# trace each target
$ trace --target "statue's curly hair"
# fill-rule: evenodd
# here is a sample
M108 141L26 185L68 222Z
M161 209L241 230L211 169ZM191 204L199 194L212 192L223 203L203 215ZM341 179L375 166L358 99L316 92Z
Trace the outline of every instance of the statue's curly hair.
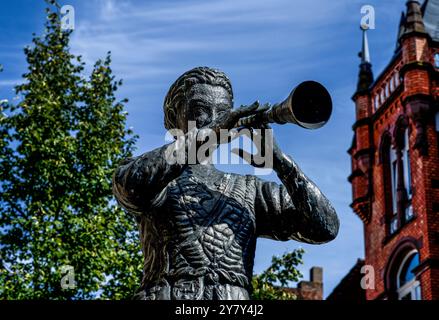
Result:
M230 95L231 99L233 99L233 93L231 83L225 73L219 70L206 67L197 67L186 72L182 75L173 83L168 92L165 99L163 108L164 110L164 122L165 128L169 130L177 128L177 110L183 106L187 101L186 94L194 84L206 84L224 87Z

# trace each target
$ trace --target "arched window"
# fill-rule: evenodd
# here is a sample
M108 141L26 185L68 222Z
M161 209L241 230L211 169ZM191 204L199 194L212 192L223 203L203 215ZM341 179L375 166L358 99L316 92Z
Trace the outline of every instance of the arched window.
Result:
M391 77L389 81L390 87L390 91L393 92L395 88L394 79L394 77L392 77L392 79Z
M419 271L420 262L419 241L411 237L407 237L403 240L402 240L389 256L389 260L384 272L384 283L386 290L387 299L392 300L421 300L421 284L419 279L420 269Z
M414 217L412 205L411 201L412 199L412 188L411 169L409 141L409 131L407 127L404 132L403 147L403 154L402 152L403 160L403 164L404 184L406 191L407 198L407 202L405 208L405 221L409 221Z
M414 271L419 264L419 254L417 250L413 249L403 258L398 270L395 276L396 276L396 287L399 300L421 300L421 289L420 282L416 278Z
M389 157L390 183L390 188L392 199L392 215L389 219L389 232L391 236L394 233L415 217L412 205L413 188L412 188L410 140L409 139L409 123L407 118L401 115L396 124L394 134L394 146L396 147L390 149Z
M395 78L395 83L396 87L399 86L400 82L399 74L397 71L395 74L394 80Z
M376 95L375 100L375 109L376 111L379 107L379 97L380 96Z
M398 230L399 224L398 220L397 203L397 157L396 150L392 146L392 139L390 133L386 132L383 136L381 144L381 159L383 170L384 197L385 205L385 212L387 224L387 234L390 236Z

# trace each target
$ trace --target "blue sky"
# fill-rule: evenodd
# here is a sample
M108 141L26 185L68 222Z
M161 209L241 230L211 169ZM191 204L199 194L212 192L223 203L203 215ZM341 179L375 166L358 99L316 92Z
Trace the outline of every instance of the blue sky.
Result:
M290 241L284 243L259 239L255 262L255 271L259 272L269 265L272 254L280 254L301 246L306 252L301 270L307 280L310 266L323 266L325 295L329 294L333 288L355 263L357 258L364 256L362 224L350 209L351 191L347 178L350 173L350 159L346 152L352 141L352 125L355 119L354 105L350 98L355 91L359 60L357 54L361 47L361 33L359 29L362 5L373 5L376 11L376 29L369 32L373 68L376 76L384 68L394 51L400 13L405 7L405 0L377 1L340 0L336 1L318 0L218 0L208 1L146 0L71 0L60 3L74 5L76 17L71 45L73 53L82 55L89 67L108 51L112 52L114 74L125 81L118 94L120 98L130 98L126 108L129 113L128 123L140 137L137 146L137 155L165 144L162 106L164 97L171 83L183 72L196 66L211 66L225 71L231 79L235 96L235 106L251 103L256 100L273 103L283 100L295 85L310 79L323 83L333 96L334 111L330 122L322 129L310 131L294 126L274 126L275 136L283 150L294 158L308 176L313 179L335 206L341 221L341 229L337 239L326 245L312 246ZM44 0L0 1L0 62L4 67L4 72L0 74L0 98L13 99L13 87L27 69L22 47L31 43L32 33L42 34L44 18ZM242 165L229 170L242 173L251 171L251 167ZM273 175L267 178L277 180Z

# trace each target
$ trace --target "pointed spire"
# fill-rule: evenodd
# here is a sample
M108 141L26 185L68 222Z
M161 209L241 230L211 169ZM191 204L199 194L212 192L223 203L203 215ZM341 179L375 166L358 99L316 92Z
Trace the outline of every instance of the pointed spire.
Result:
M405 16L403 23L403 31L400 25L400 30L399 41L403 37L409 34L414 33L422 33L427 34L425 28L423 20L423 16L421 6L419 2L414 0L410 0L406 2L407 9L407 13Z
M359 54L361 60L359 76L357 88L357 93L363 92L369 89L370 85L373 83L374 79L372 69L370 54L368 39L367 34L368 27L363 25L360 27L363 33L362 38L362 50Z
M424 16L426 8L429 2L429 0L425 0L421 7L422 15Z
M399 26L397 41L397 49L400 48L400 41L399 41L404 33L406 20L405 12L401 12L401 16Z
M370 57L369 45L368 43L367 32L368 28L366 26L362 26L361 28L363 31L363 40L362 44L361 61L363 63L369 63L371 62Z

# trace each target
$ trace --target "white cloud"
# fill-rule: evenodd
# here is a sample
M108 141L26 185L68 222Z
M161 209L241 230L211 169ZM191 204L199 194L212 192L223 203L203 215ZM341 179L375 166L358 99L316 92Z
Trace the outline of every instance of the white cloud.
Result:
M332 40L319 30L335 27L338 22L337 18L347 10L345 4L323 1L299 1L293 2L285 0L270 1L252 0L191 1L166 3L162 2L151 2L100 0L93 2L98 6L88 14L78 11L76 29L73 35L72 45L75 51L80 52L89 63L104 55L106 51L111 50L117 63L119 75L127 79L131 78L152 80L162 73L166 74L183 62L178 57L205 54L225 54L233 57L241 55L250 57L247 66L260 64L261 60L253 57L261 57L266 53L271 56L274 48L294 50L294 58L300 62L295 64L295 68L306 68L311 63L316 64L315 60L305 60L300 51L307 52L309 48L319 46L322 51ZM321 63L326 59L323 55Z
M9 79L5 80L0 80L0 87L5 86L7 86L12 87L17 85L23 82L23 80L21 79Z

